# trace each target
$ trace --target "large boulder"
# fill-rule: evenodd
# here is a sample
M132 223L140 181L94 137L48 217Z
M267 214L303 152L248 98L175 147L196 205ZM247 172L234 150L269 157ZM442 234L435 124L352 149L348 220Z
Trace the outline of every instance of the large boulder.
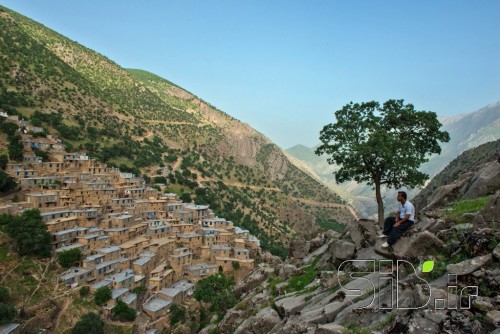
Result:
M497 231L500 230L500 190L495 193L495 194L490 201L475 217L473 221L474 229L484 228L487 227Z
M391 258L412 260L422 256L428 255L432 250L445 251L445 244L431 232L427 231L423 231L403 236L394 244L392 248L383 248L382 245L386 239L378 241L375 247L375 252L385 257Z
M283 298L276 301L275 304L279 312L282 317L287 317L298 313L305 307L308 302L305 294L301 295L293 296Z
M490 264L492 261L492 254L485 255L466 260L462 262L455 264L451 264L447 266L447 272L450 273L460 275L466 275L471 273L485 266Z
M461 197L464 199L468 199L480 197L493 194L497 190L500 188L500 161L493 161L486 164L474 174L470 181L470 183L465 194Z
M303 270L302 270L291 264L283 263L278 268L278 276L282 277L286 279L292 276L296 276L302 274Z
M463 189L467 187L470 177L474 174L470 173L465 173L460 179L450 184L444 185L437 188L432 194L427 201L428 204L420 211L425 212L430 211L449 203L455 201L460 198L461 194L463 193Z
M302 259L308 255L310 250L310 243L302 238L298 238L291 241L290 246L290 254L293 258L298 259Z
M269 276L275 272L275 269L267 266L263 266L256 269L252 272L243 280L236 285L235 290L238 297L247 292L262 284Z
M356 247L353 243L343 240L336 240L333 249L333 254L334 260L338 262L347 260L352 258L354 255L356 251Z
M351 238L355 245L357 250L374 245L377 239L377 235L376 222L372 220L365 219L361 219L351 225L349 232Z
M499 242L493 251L492 254L496 260L500 261L500 244Z
M268 333L277 325L281 322L281 320L278 314L275 310L270 307L266 307L258 312L256 315L251 317L247 319L235 330L234 334L263 334Z

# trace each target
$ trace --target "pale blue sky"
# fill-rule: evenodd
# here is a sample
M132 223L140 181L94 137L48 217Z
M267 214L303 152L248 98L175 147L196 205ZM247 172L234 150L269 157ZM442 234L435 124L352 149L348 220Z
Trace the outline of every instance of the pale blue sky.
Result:
M0 4L17 11L108 57L122 66L148 70L176 83L231 115L249 124L284 148L300 143L311 146L317 143L322 126L333 121L333 112L350 101L384 100L391 98L403 98L421 110L431 110L443 115L471 112L500 99L500 1L274 1L270 0L254 1L233 0L221 1L165 1L87 0L78 2L63 0L0 0Z

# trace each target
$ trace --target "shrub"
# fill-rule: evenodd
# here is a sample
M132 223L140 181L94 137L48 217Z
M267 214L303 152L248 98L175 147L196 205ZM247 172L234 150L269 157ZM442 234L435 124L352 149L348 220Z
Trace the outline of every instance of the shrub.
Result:
M94 294L94 301L95 301L97 305L103 305L109 300L112 298L112 292L110 288L106 286L107 287L102 287L97 289Z

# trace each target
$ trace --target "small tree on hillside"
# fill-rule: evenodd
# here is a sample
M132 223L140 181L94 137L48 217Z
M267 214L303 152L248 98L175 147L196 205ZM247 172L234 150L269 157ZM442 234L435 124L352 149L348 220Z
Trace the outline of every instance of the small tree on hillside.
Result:
M83 315L73 328L71 332L73 334L104 334L104 322L99 316L94 313L88 313Z
M194 291L193 295L196 300L202 302L211 303L210 311L220 314L224 314L227 310L236 304L236 299L233 292L233 288L235 284L234 276L226 276L223 272L219 271L219 273L211 275L206 278L199 281Z
M51 237L46 225L43 221L38 209L25 210L21 216L14 216L6 215L3 219L6 223L5 230L9 236L15 240L16 242L17 249L20 255L35 255L47 257L51 255Z
M58 261L62 267L67 268L68 268L81 259L82 254L80 250L81 249L76 248L68 250L57 253Z
M97 289L94 294L94 300L97 305L103 305L109 300L112 298L112 292L110 288L106 286Z
M315 151L316 155L329 154L328 163L337 165L341 168L334 173L337 183L353 180L357 182L366 182L375 189L376 199L378 206L378 222L383 225L384 217L384 210L381 193L381 185L398 188L403 186L412 187L423 183L429 176L418 170L419 166L427 161L430 154L440 154L441 150L438 142L449 142L449 132L439 130L441 125L434 112L424 111L416 111L412 104L404 104L404 100L389 100L381 106L378 102L349 103L335 113L336 123L332 123L325 126L320 133L320 139L322 143Z

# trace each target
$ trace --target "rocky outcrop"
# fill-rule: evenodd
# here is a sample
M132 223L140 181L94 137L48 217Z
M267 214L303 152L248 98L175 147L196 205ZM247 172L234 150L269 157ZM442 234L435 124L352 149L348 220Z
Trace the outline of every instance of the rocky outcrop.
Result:
M447 266L447 272L452 273L459 275L464 275L472 273L478 269L491 263L492 259L492 254L486 254L488 255L481 256L461 262L456 264L452 264Z
M356 245L348 241L342 240L337 240L334 244L333 251L333 255L335 262L339 262L347 260L352 258L356 251Z
M234 332L234 334L263 334L268 333L277 325L281 322L281 319L276 311L270 307L266 307L260 311L255 315L245 320Z
M500 189L500 161L493 161L486 164L479 170L473 175L469 182L467 189L462 197L464 199L468 199L480 197L493 194L496 190Z
M495 194L490 201L473 219L474 229L484 228L487 227L497 231L500 230L500 190L495 193Z
M374 251L385 257L412 260L417 259L418 257L426 255L433 251L444 251L445 247L444 243L432 233L428 231L423 231L403 236L394 244L392 248L383 248L382 245L385 240L378 241Z
M293 240L290 244L290 254L293 258L298 259L302 259L309 254L310 248L310 243L302 238L298 238Z
M352 224L349 230L349 234L356 247L357 250L371 246L375 244L377 237L377 233L376 222L372 220L365 219L361 219L356 222Z
M274 273L274 269L266 266L261 266L248 275L247 277L236 285L235 290L237 296L240 296L249 291L260 285L273 273Z

